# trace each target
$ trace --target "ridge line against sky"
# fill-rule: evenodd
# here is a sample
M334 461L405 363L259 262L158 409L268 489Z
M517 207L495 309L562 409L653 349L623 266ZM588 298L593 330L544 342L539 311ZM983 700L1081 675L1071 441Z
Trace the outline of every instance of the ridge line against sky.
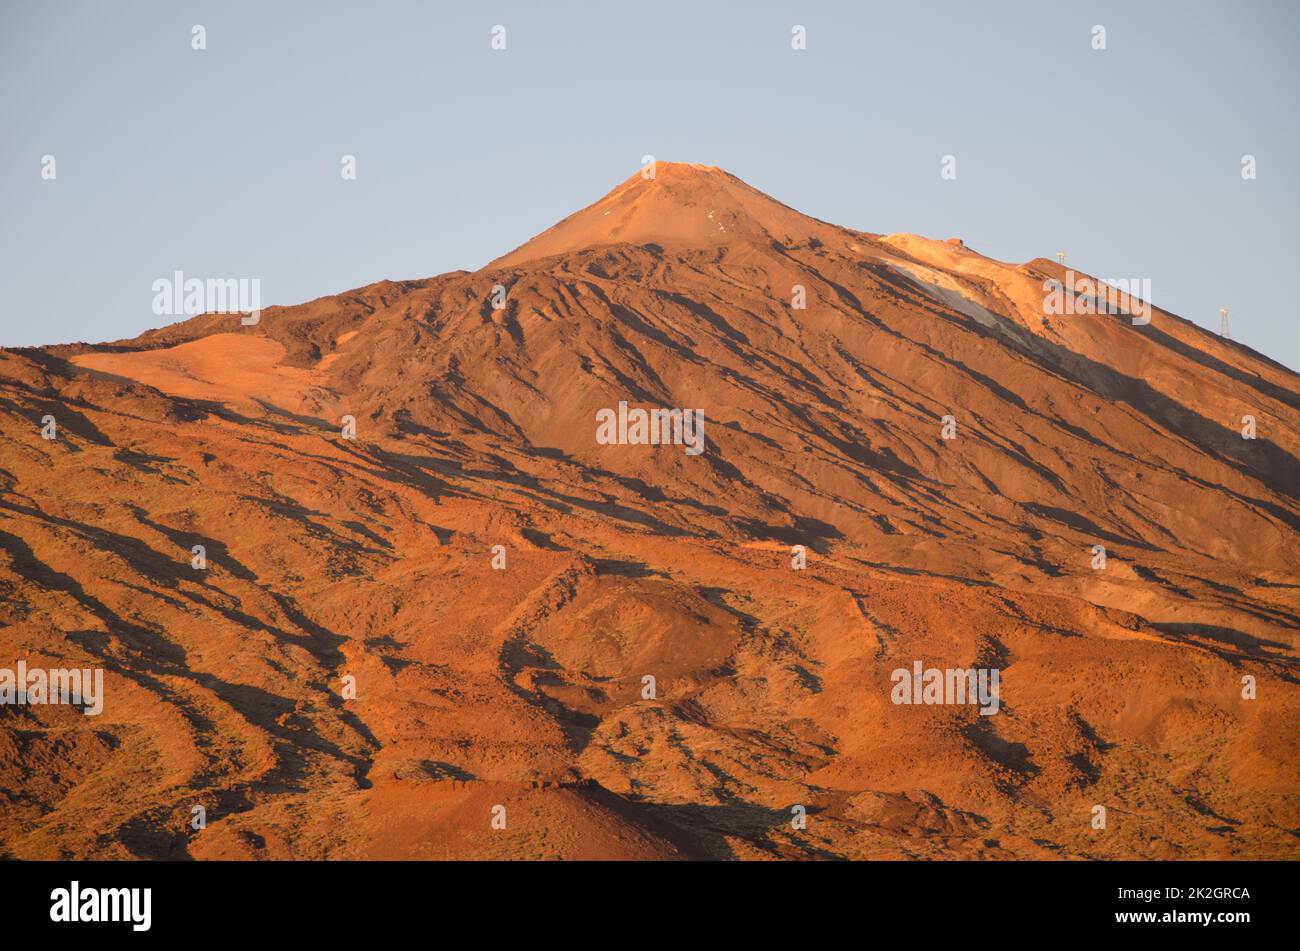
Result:
M718 166L804 214L855 230L961 238L982 255L1014 264L1066 250L1068 263L1100 277L1150 279L1154 304L1214 331L1228 306L1233 338L1294 369L1300 366L1292 273L1300 248L1300 182L1294 172L1300 129L1293 89L1300 87L1300 5L1289 3L1000 3L982 11L951 1L904 9L859 8L827 3L599 5L499 3L488 9L391 2L374 8L342 3L17 3L0 8L0 77L9 90L0 115L0 275L10 292L0 346L121 339L176 320L151 313L152 281L173 274L260 279L264 303L290 305L387 279L410 279L481 267L603 195L637 168L642 156ZM807 49L791 49L792 26L806 27ZM356 180L339 176L344 155L356 156ZM195 23L206 27L206 50L190 48ZM505 25L507 49L491 49L491 30ZM57 178L41 179L44 155L56 156ZM956 156L956 180L940 178L945 155ZM1093 26L1106 27L1106 50L1092 49ZM1244 155L1256 159L1257 179L1242 179Z

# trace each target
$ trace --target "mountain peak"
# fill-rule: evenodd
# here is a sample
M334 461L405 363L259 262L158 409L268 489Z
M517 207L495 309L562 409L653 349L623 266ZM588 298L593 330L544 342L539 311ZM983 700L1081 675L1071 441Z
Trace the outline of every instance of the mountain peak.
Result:
M838 229L795 211L719 167L701 164L658 161L637 171L596 202L579 211L489 265L493 267L509 266L548 256L616 243L660 244L682 248L706 248L738 240L798 240Z
M683 175L696 174L704 175L715 174L731 177L729 173L719 167L697 163L656 161L656 172L666 172ZM637 172L633 177L641 177L643 172Z

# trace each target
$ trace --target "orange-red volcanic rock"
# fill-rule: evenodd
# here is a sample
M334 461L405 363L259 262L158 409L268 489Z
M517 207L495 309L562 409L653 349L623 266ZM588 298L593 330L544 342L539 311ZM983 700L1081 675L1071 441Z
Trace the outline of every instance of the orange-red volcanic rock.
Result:
M1262 858L1299 856L1300 376L1158 308L1144 327L1121 315L1044 316L1045 282L1064 276L1056 262L1000 263L954 241L860 233L804 217L715 168L662 163L478 272L380 284L294 307L267 307L258 325L209 314L117 344L0 352L0 668L103 668L103 714L57 705L0 705L0 857L489 858ZM704 450L598 442L597 413L620 406L704 411ZM922 667L998 670L1000 706L895 703L893 671Z

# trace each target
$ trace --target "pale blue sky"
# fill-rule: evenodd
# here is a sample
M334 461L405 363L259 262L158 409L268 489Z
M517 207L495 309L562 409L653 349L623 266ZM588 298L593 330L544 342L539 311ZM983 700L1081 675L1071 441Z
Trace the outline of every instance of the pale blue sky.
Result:
M152 282L179 269L194 277L260 277L263 303L291 304L387 278L416 278L480 266L600 196L636 169L642 156L719 165L802 212L860 230L963 237L977 251L1011 262L1067 250L1070 262L1102 277L1149 277L1155 304L1217 330L1221 305L1230 307L1235 338L1300 369L1297 307L1300 4L1292 2L916 2L577 3L67 2L0 0L0 274L5 290L0 346L110 340L171 321L151 313ZM358 180L341 180L340 157L357 155ZM1241 155L1257 156L1258 180L1241 180ZM940 159L955 153L959 178L941 181ZM507 26L507 50L490 50L492 25ZM190 49L191 25L207 27L207 50ZM1107 27L1107 51L1090 49L1092 25ZM793 24L807 27L808 50L789 47ZM57 180L39 177L44 154L57 157Z

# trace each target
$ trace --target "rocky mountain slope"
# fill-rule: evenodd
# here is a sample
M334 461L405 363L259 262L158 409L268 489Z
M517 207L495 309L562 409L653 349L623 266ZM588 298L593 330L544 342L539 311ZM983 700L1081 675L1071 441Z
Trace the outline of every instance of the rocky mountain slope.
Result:
M212 313L113 344L0 353L0 666L103 667L105 712L91 718L68 706L0 705L0 855L13 857L1250 858L1299 856L1300 376L1156 307L1145 325L1124 314L1044 314L1045 285L1068 278L1058 261L1000 264L953 240L861 233L805 217L716 168L662 163L479 271L379 284L297 306L268 308L257 325ZM891 674L914 664L1000 671L1000 709L893 703ZM703 411L705 449L598 442L597 414L620 406Z

